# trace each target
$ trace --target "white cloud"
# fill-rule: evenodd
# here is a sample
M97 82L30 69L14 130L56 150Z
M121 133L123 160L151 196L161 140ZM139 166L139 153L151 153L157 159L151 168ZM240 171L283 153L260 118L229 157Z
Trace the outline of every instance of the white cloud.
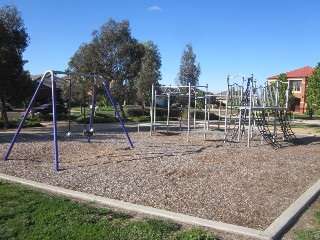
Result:
M154 6L149 7L148 10L151 11L162 11L162 9L158 6L154 5Z

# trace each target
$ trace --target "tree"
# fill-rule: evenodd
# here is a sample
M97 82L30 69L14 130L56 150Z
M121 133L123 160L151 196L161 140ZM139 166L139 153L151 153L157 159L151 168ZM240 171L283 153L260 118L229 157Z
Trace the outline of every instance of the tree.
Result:
M98 72L98 70L101 64L99 58L98 60L99 54L95 56L95 51L96 53L95 47L93 43L83 43L71 58L69 62L69 67L71 71L77 72L82 71L80 72L85 73L92 74Z
M69 67L82 72L98 74L108 81L110 85L110 89L115 101L119 104L120 108L121 117L125 119L125 114L122 105L126 97L131 96L134 92L134 80L140 71L142 58L144 51L144 46L131 36L130 26L127 20L118 23L110 18L108 22L101 26L99 30L94 31L92 35L93 39L89 44L82 45L73 57L69 63Z
M29 93L33 86L30 80L29 74L23 70L23 66L27 62L22 59L22 55L29 43L29 37L27 33L20 13L14 5L6 5L0 9L0 64L0 95L2 114L1 113L6 129L8 126L8 120L5 106L5 102L10 99L22 100L27 97L24 93ZM24 85L24 88L19 87L19 85Z
M144 54L142 60L142 64L141 69L135 81L135 87L137 96L137 100L141 105L143 109L145 104L148 101L150 106L151 99L150 98L152 85L158 85L161 78L161 74L160 70L161 64L161 57L157 47L152 41L149 41L144 44Z
M287 75L285 73L281 73L278 78L279 84L279 106L284 107L286 104L286 90L288 90L290 91L290 88L288 89L288 82ZM290 98L289 96L288 103L291 100L289 100ZM291 96L292 94L292 89L291 91ZM289 94L289 95L290 96L290 92Z
M194 86L198 85L200 73L201 73L199 62L196 66L196 56L193 52L192 44L188 43L185 50L184 51L181 59L180 70L178 74L178 84L183 85L188 85L190 81L192 86Z
M279 94L278 105L281 107L285 107L287 99L286 91L288 90L289 92L288 95L288 103L289 103L293 102L294 96L292 90L293 89L289 87L289 90L288 87L288 79L286 74L284 73L283 73L279 75L278 79L279 83L278 84ZM277 87L277 82L273 82L271 85L275 87Z
M319 114L320 110L320 62L319 62L313 72L313 75L308 78L306 93L306 99L308 112L311 118L313 113Z
M32 96L35 91L35 86L30 75L30 72L25 70L21 73L21 74L16 80L14 84L14 92L17 93L13 95L15 96L10 98L10 102L15 105L18 105L22 103L25 107L30 101ZM19 95L17 98L16 94L18 94Z
M95 49L95 45L91 43L83 43L76 52L71 58L69 64L69 70L75 72L91 74L99 74L99 69L101 64L98 58L99 55L95 55L96 51ZM83 105L89 104L86 101L90 99L85 96L92 90L92 85L93 83L91 78L71 77L71 93L70 95L69 84L65 84L63 91L63 98L70 100L71 104L75 102L80 103Z

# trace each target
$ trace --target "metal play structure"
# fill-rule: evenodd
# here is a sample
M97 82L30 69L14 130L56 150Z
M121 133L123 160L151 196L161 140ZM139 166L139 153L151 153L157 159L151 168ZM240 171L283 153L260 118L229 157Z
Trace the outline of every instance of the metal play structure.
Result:
M90 121L88 126L83 133L87 138L88 143L93 135L93 128L94 116L96 97L96 81L102 81L105 91L109 99L112 104L116 114L119 120L128 142L129 146L133 149L133 145L127 130L117 109L116 104L109 90L109 88L105 79L98 75L90 74L86 74L66 72L49 70L44 73L38 86L28 106L22 119L10 144L4 157L4 160L7 160L23 125L31 109L36 98L40 88L43 83L44 79L50 77L52 86L52 97L53 129L53 133L54 155L54 160L55 170L59 172L59 165L58 142L57 115L56 106L56 83L57 75L64 75L70 77L93 78L93 87L91 105ZM70 130L70 124L69 127Z
M257 129L261 137L261 142L265 141L276 149L281 147L281 144L277 135L280 131L282 134L282 140L296 144L300 144L301 140L297 139L291 128L288 118L289 84L286 86L285 95L281 97L280 82L276 81L274 84L257 87L253 75L247 77L241 76L242 83L230 82L240 76L234 77L227 76L227 99L225 117L225 134L224 143L228 141L238 141L247 134L247 146L249 147L254 134L254 130ZM269 118L269 114L272 114L272 122L270 125L266 116Z
M150 119L150 123L139 123L138 126L138 132L140 126L149 126L150 128L150 136L154 130L155 132L157 127L165 127L168 133L170 125L171 126L176 126L176 124L172 124L170 123L171 111L171 98L179 96L180 97L187 97L187 91L183 91L183 89L187 90L188 86L180 86L182 87L174 86L160 86L154 87L156 86L152 85L151 96ZM167 117L165 122L160 122L156 120L157 118L157 100L160 100L158 99L165 100L167 100L162 102L164 103L166 102L167 113ZM181 105L178 109L180 111L179 124L179 130L182 131L182 113L183 109Z
M257 87L253 75L247 77L240 75L233 77L227 76L227 91L226 95L218 94L210 94L208 91L208 85L202 86L170 86L162 86L152 87L152 103L150 109L151 122L147 123L140 123L139 126L150 126L150 136L157 127L166 127L168 133L170 125L170 117L171 97L175 96L188 100L183 103L188 106L187 133L187 142L190 142L190 135L195 134L203 134L205 139L207 134L220 134L224 136L221 139L224 145L227 142L240 142L240 140L246 138L248 148L254 136L256 135L260 136L261 143L265 142L276 149L282 147L282 142L297 144L303 143L295 136L288 119L289 95L289 83L284 83L277 81L273 84L261 86ZM167 98L167 122L157 122L157 98ZM219 99L219 111L218 116L217 129L213 129L210 125L214 122L210 120L210 106L211 102L210 98ZM204 99L204 118L199 121L197 118L197 100ZM225 103L224 124L221 119L222 113L222 99ZM206 89L201 96L198 93L200 88ZM180 132L182 122L180 117ZM192 110L193 112L193 127L192 124Z
M156 131L156 127L166 127L168 133L170 126L176 126L176 124L171 124L170 119L171 97L178 97L183 100L184 104L187 104L187 117L188 115L187 124L187 142L191 141L190 140L190 134L204 134L204 138L206 138L206 134L222 134L225 132L218 131L214 131L210 129L210 98L220 97L219 114L218 130L220 126L221 100L222 95L212 95L208 94L208 85L200 86L192 86L190 84L186 86L152 86L152 97L151 101L150 114L150 119L151 119L149 123L139 123L138 128L139 132L139 126L150 126L150 136L155 129ZM161 122L157 121L157 99L162 98L167 99L167 118L166 122ZM197 120L197 101L204 98L204 119ZM182 105L180 108L180 114L179 128L182 132ZM201 88L204 89L203 96L198 93ZM192 120L190 119L192 118L191 114L193 111L193 124L191 124Z
M190 128L190 121L188 121L187 142L191 141L190 140L190 135L193 134L203 134L204 139L207 139L207 135L225 134L223 133L225 132L221 131L220 132L221 110L221 101L222 97L221 93L220 95L209 94L208 89L208 85L204 85L206 86L195 86L193 91L190 91L190 96L194 97L193 120L193 129ZM212 125L213 121L210 118L210 107L211 99L216 98L219 97L220 99L218 119L217 125L217 129L213 129L211 125ZM201 100L200 99L204 100L203 105L204 103L204 115L203 119L199 120L195 120L197 119L197 100ZM191 111L191 99L189 99L188 106L188 119L190 119ZM203 92L203 96L200 96L198 90L200 88L205 88L205 91Z

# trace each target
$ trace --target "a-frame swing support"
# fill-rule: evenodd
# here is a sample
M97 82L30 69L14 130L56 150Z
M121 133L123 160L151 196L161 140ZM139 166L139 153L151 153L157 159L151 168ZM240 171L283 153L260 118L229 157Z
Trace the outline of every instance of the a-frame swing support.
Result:
M133 145L127 130L118 111L114 100L110 92L106 82L101 76L97 75L89 74L73 73L58 71L49 70L44 73L38 86L26 110L24 115L8 148L3 160L7 160L10 154L16 140L27 117L37 96L41 86L42 86L44 80L49 76L51 77L52 91L53 129L54 158L54 162L55 170L59 172L59 164L58 143L57 122L56 99L56 75L60 74L72 76L89 77L93 77L95 81L98 79L102 80L107 95L112 104L116 114L118 118L128 141L130 148L133 148ZM93 122L93 117L95 105L95 82L94 83L94 87L93 91L94 93L92 97L92 109L91 113L90 118L89 130L91 130ZM90 142L90 136L88 136L88 142Z

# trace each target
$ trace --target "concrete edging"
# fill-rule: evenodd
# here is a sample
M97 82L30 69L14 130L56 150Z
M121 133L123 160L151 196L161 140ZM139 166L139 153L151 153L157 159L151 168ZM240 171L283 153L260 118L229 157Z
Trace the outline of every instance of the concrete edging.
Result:
M112 199L72 190L37 182L1 173L0 174L0 179L1 179L29 186L39 189L82 200L94 202L106 205L113 207L150 215L161 217L188 224L196 225L210 228L215 230L242 235L259 239L278 239L284 232L308 206L312 202L319 196L320 192L320 180L319 180L305 192L280 215L266 230L258 230L250 228L200 218L155 208Z
M40 189L75 198L88 201L95 202L113 207L141 213L165 218L184 223L206 227L220 231L228 232L256 238L261 239L268 239L262 236L263 231L240 226L219 222L200 218L178 213L172 212L151 207L134 204L118 200L106 198L99 196L62 188L61 187L53 186L9 175L0 173L0 179L6 180Z
M320 192L320 180L319 180L305 192L293 203L266 229L261 235L269 239L278 239L288 228L296 219L299 215L300 216L310 203L312 202L319 196Z

